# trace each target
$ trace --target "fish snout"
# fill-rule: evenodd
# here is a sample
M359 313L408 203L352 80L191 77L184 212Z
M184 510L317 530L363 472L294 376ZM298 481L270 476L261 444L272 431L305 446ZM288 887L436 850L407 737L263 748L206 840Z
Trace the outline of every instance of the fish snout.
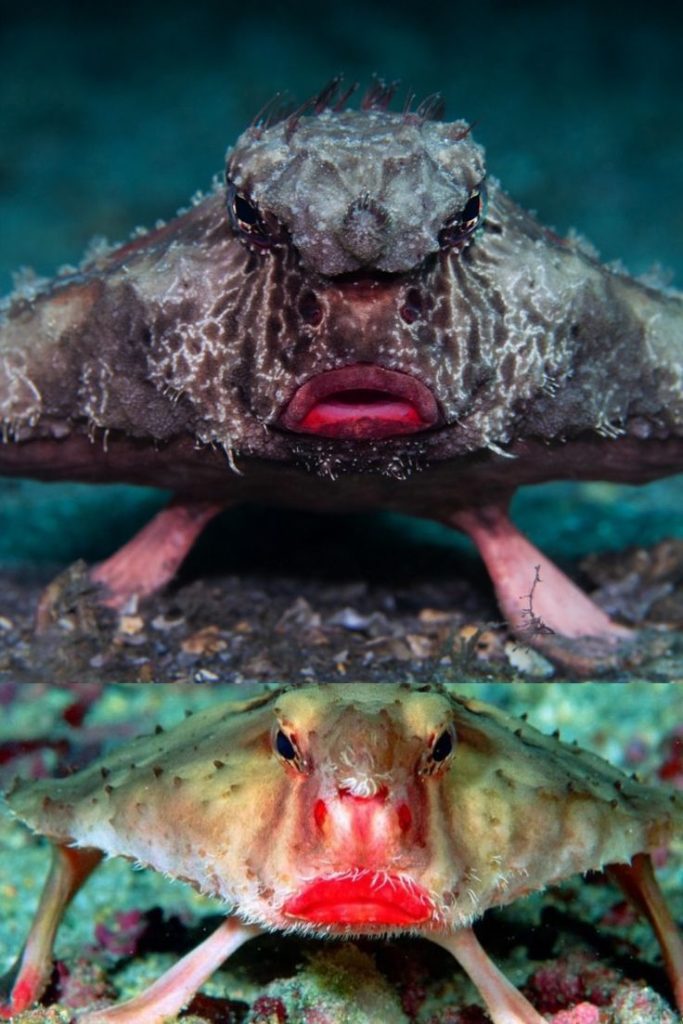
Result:
M320 795L313 805L313 829L320 843L313 846L321 871L306 875L306 882L293 891L283 906L283 917L322 926L331 931L370 931L419 926L435 914L433 898L420 880L421 866L414 863L415 825L407 800L393 796L386 785L379 785L374 792L363 795L344 785L339 785L324 798Z
M386 208L367 194L359 197L349 205L338 232L338 242L347 253L356 259L361 266L368 266L374 264L382 254L389 240L390 218Z
M351 783L340 783L334 793L327 798L319 797L313 805L313 822L316 834L339 864L353 866L360 864L380 869L390 862L403 847L410 844L413 827L413 815L407 800L392 797L386 785L376 783L371 776L359 777Z

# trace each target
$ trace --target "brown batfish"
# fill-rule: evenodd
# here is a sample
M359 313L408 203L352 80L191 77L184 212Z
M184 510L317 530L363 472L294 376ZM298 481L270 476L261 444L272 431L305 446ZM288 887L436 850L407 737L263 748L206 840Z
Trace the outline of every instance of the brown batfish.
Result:
M89 255L78 270L21 288L4 302L0 323L0 472L49 480L123 481L169 488L175 499L140 534L91 572L108 604L121 609L133 595L148 596L168 581L206 524L222 508L249 500L319 510L391 509L449 524L471 536L487 566L509 627L553 655L608 657L631 637L513 527L507 504L520 485L559 479L644 482L683 470L683 302L680 295L653 287L599 261L579 240L559 237L514 203L486 172L483 150L464 121L444 122L434 102L396 114L388 109L392 90L377 83L353 111L337 82L292 115L264 117L245 131L228 153L225 174L214 190L177 218L112 250ZM538 574L532 611L527 599Z

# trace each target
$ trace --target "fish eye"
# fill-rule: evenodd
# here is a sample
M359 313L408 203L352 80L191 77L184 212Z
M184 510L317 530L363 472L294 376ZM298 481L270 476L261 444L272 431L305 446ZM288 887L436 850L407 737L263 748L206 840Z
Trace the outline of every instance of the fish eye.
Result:
M255 205L244 196L236 193L233 199L233 210L236 220L240 227L249 229L258 224L259 220L258 210Z
M452 752L454 747L452 734L450 730L444 730L437 738L431 750L431 757L434 762L439 763L443 762Z
M283 730L278 729L275 739L275 748L278 754L286 761L296 761L298 757L296 749L291 740Z
M309 753L302 751L296 733L287 731L279 725L272 733L272 746L274 751L281 760L305 776L313 770L313 762Z
M439 241L442 248L463 248L481 222L484 204L483 199L483 190L477 189L472 193L462 210L445 223L439 235Z
M245 241L252 243L260 249L268 248L274 241L269 224L266 219L261 213L256 203L245 192L239 192L234 184L229 179L227 182L228 210L233 227Z
M418 773L422 776L435 776L443 773L453 754L456 747L457 737L454 726L450 725L430 737L429 744L423 752L418 765Z

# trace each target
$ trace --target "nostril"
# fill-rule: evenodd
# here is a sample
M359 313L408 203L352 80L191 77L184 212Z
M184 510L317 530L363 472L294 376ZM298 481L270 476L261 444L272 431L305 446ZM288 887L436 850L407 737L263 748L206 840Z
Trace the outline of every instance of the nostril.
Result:
M311 291L305 291L301 297L298 304L299 313L305 323L311 326L318 326L321 322L323 318L323 310L317 299L316 295Z
M404 304L400 307L400 315L406 323L411 324L415 322L422 314L422 298L418 289L412 288L408 290Z
M316 800L314 807L314 818L316 826L321 830L327 817L327 809L323 799Z
M412 814L408 805L404 803L399 806L398 811L398 821L400 829L405 832L409 830L412 824Z
M339 241L343 248L357 259L363 265L371 264L381 255L387 243L389 222L389 215L384 206L367 196L362 196L349 205L339 232Z

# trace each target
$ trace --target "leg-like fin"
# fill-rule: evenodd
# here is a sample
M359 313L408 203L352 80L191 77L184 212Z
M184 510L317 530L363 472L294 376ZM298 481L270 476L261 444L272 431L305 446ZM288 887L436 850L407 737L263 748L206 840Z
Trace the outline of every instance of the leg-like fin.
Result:
M616 623L514 526L504 506L487 506L459 511L444 520L470 536L486 565L495 589L499 605L511 629L522 641L542 651L555 662L577 675L587 675L616 667L635 636L629 629Z
M678 1011L683 1015L683 939L666 905L663 895L655 877L650 857L646 854L638 854L633 859L631 864L610 865L607 870L633 904L650 922L660 944L666 968L673 990Z
M429 932L425 937L446 949L456 958L477 988L485 1003L489 1014L494 1024L546 1024L545 1018L540 1015L520 992L512 985L492 962L479 943L472 930L465 928L449 935L439 935Z
M200 987L231 954L245 942L261 933L258 927L245 925L235 918L228 918L205 940L183 958L141 994L119 1005L78 1015L79 1024L153 1024L160 1024L167 1019L176 1016L190 1001Z
M127 543L114 554L92 570L90 577L104 588L103 603L115 609L121 609L132 596L145 597L159 590L172 579L193 545L210 520L226 507L225 503L202 501L192 502L176 500L160 512Z
M567 637L595 636L626 638L631 635L628 629L615 623L550 560L544 555L515 527L502 507L491 506L457 512L449 519L450 523L469 535L476 545L487 567L494 585L500 606L512 628L519 635L528 637L533 629L532 618L539 621L539 629L546 628ZM540 580L536 579L536 566Z
M0 1001L9 997L7 1002L0 1002L0 1018L6 1019L30 1007L39 999L48 983L52 970L52 951L56 932L65 910L74 896L104 856L100 851L88 848L82 849L55 845L52 864L30 932L24 947L16 963L0 982Z

